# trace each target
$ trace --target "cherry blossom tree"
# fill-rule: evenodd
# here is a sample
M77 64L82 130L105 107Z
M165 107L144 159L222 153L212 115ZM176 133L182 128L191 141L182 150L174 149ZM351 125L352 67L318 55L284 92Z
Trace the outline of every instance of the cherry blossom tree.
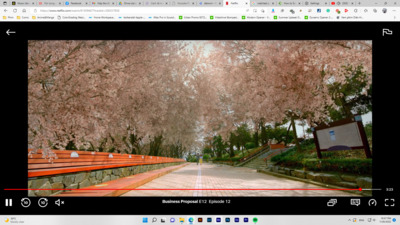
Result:
M36 150L42 147L45 159L56 157L50 149L77 149L103 151L109 150L140 154L167 155L183 156L183 152L198 148L199 140L212 138L219 135L226 141L237 128L246 124L256 132L267 123L280 123L285 120L290 121L296 138L295 120L306 120L310 126L325 122L329 116L328 108L336 107L328 88L329 84L345 84L350 80L345 74L345 68L362 65L366 75L360 77L368 86L371 82L371 42L367 41L30 41L28 51L28 147Z
M127 145L122 138L134 134L140 137L140 141L147 142L152 138L163 135L167 143L179 142L184 145L190 144L195 136L191 130L196 126L196 117L194 91L189 84L190 80L189 74L193 67L192 57L185 48L186 44L182 42L154 41L31 41L29 45L28 98L29 146L34 149L43 148L45 153L44 157L53 157L51 148L64 149L71 142L78 148L99 150L99 146L111 144L120 149Z
M365 41L224 41L215 43L216 50L215 57L221 59L217 61L220 67L226 67L222 73L226 94L232 97L230 106L235 113L234 120L230 123L237 123L237 121L246 121L262 119L268 122L281 122L286 118L290 119L296 137L295 119L307 119L310 125L322 122L328 117L327 107L334 105L327 86L330 80L338 82L347 82L341 71L344 66L362 64L366 70L371 70L371 42ZM367 80L371 82L371 75ZM295 138L298 147L297 138Z

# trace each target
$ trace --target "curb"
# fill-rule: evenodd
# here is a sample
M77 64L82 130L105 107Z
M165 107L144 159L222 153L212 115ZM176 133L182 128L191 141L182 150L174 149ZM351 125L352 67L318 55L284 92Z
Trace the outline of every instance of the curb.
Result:
M327 188L334 189L347 189L344 187L337 186L335 185L322 183L314 181L308 179L304 179L296 177L290 176L283 174L273 172L262 170L257 169L257 172L263 173L268 175L272 175L278 177L280 177L293 180L320 186ZM371 197L372 195L372 193L364 193L359 191L347 190L340 190L346 192L363 196Z

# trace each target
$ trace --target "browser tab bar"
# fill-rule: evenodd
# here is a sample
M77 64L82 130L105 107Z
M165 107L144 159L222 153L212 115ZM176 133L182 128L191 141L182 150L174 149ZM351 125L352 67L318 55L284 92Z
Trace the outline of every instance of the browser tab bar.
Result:
M72 7L79 7L83 6L88 7L96 7L110 6L119 7L123 6L128 7L167 7L165 6L174 7L196 7L209 6L228 7L236 4L243 3L243 5L254 7L264 7L268 6L277 7L300 7L309 6L313 7L326 6L351 7L363 6L367 7L378 6L398 6L400 4L397 0L379 1L375 0L345 1L336 0L332 1L310 1L296 0L284 1L286 0L279 1L257 0L242 0L234 1L212 0L208 1L196 0L189 0L185 1L179 0L165 0L125 1L104 0L98 1L73 1L67 0L63 1L33 0L18 0L14 1L3 1L1 6L8 7L18 7L31 6L33 5L41 7L57 7L61 5Z
M366 0L358 1L340 1L335 0L330 2L326 1L304 1L300 0L288 1L277 1L279 2L264 0L251 0L250 3L251 6L298 6L296 7L303 6L330 6L328 5L337 6L395 6L399 4L398 2L394 0L388 1Z
M75 1L67 0L63 1L33 0L24 0L22 1L2 1L1 7L24 7L28 6L49 7L58 7L62 6L71 7L131 7L202 7L206 6L217 7L222 7L223 0L205 0L207 1L199 0L162 0L128 1L116 1L112 0L90 1Z

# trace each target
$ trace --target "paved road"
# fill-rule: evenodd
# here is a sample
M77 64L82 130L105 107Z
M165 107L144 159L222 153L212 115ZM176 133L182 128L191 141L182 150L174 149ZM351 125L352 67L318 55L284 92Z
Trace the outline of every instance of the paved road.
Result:
M287 179L264 174L258 173L253 169L242 167L235 167L210 164L197 165L194 163L156 179L139 187L138 189L267 189L271 188L294 189L320 189L323 187L301 182ZM358 196L347 192L332 190L283 190L278 191L266 190L202 190L134 190L126 193L122 196Z

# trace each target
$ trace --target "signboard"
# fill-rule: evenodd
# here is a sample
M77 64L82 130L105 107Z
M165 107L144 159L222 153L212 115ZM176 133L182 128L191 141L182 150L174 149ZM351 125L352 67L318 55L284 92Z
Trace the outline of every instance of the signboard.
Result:
M316 127L312 129L317 150L318 156L321 159L321 151L334 151L343 150L360 149L364 149L366 154L367 158L372 158L368 142L360 116L357 115L353 118L336 121L327 125Z
M328 149L334 146L339 145L351 147L358 147L363 146L362 139L358 127L357 122L353 122L351 123L345 124L334 127L330 127L325 129L321 129L316 131L319 140L319 144L321 149Z
M329 130L330 137L331 141L336 141L336 139L335 135L334 130Z

